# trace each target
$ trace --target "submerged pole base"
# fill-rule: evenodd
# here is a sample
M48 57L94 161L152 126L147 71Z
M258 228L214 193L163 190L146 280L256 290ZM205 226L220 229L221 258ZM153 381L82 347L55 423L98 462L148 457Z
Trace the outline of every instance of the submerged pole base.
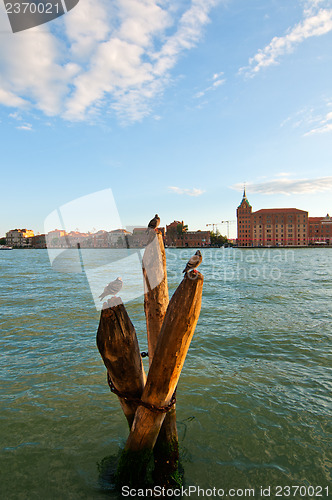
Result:
M120 457L115 476L115 480L116 488L120 491L123 486L127 486L131 488L141 488L158 486L168 488L180 488L183 484L183 473L179 470L178 447L178 443L174 441L173 445L169 442L164 442L165 447L160 447L157 453L152 454L152 450L138 450L140 451L125 450ZM152 457L154 457L154 467L151 473Z
M179 470L179 447L176 423L176 410L174 405L166 415L153 450L154 460L154 469L152 475L154 484L160 486L169 488L182 486L182 476Z
M152 450L146 449L136 451L128 450L124 450L121 455L118 465L115 477L115 482L118 489L121 489L123 485L135 488L147 486L148 482L147 472L148 466L152 456Z
M153 484L156 485L167 488L180 488L183 484L183 475L179 469L179 453L177 441L171 442L164 442L164 446L161 446L154 450L154 469L152 473Z

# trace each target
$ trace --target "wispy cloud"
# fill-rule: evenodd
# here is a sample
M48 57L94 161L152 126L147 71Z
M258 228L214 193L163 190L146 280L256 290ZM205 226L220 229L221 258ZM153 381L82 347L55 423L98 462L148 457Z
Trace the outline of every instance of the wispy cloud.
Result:
M281 127L286 126L299 129L302 132L303 136L307 136L332 132L332 104L331 100L325 98L323 101L313 106L308 106L301 109L292 115L288 117L281 123Z
M291 173L287 172L279 172L281 173L277 173L276 176L277 177L287 177L292 175Z
M197 45L207 24L211 10L222 0L189 0L176 6L171 2L162 2L155 0L81 0L78 6L57 22L55 35L51 31L54 27L52 23L31 29L28 36L24 33L11 34L4 9L0 9L0 29L3 33L6 50L1 52L2 81L0 85L0 104L18 108L38 109L48 116L61 116L69 121L84 120L99 113L102 105L104 114L116 113L122 121L138 121L152 112L155 101L172 79L171 72L176 65L181 54Z
M183 188L172 186L171 187L170 185L169 190L180 195L185 195L192 196L196 197L202 195L205 191L201 189L195 188L187 189L189 188Z
M212 78L212 84L211 84L203 90L198 92L195 94L195 98L199 98L204 97L207 92L214 91L220 86L224 84L227 80L221 76L225 73L221 72L219 73L215 73Z
M22 119L21 115L16 111L16 112L11 113L10 112L9 117L16 120L21 121Z
M19 130L33 131L32 130L32 124L28 123L26 123L22 125L15 127Z
M0 86L0 104L4 104L10 107L16 107L23 108L26 104L25 100L19 97L12 92L8 89L2 88ZM0 19L1 17L1 8L0 10ZM1 57L0 55L0 59L1 61Z
M262 69L272 65L278 64L280 57L293 51L296 46L308 38L320 36L327 34L332 30L332 9L317 9L322 2L319 0L317 1L305 2L304 19L288 31L284 36L274 37L268 45L264 49L260 49L249 61L248 66L240 68L239 73L252 77Z
M278 194L288 195L305 194L313 194L321 192L332 191L332 176L322 177L310 179L291 179L287 177L274 179L261 183L250 182L246 184L247 193L256 193L269 195ZM243 184L238 183L230 187L238 191L243 191Z
M312 129L304 134L306 136L310 135L319 134L330 132L332 132L332 112L328 112L325 117L321 120L318 126Z
M310 16L316 12L321 6L324 7L328 7L330 4L330 0L301 0L304 5L304 13L306 16Z

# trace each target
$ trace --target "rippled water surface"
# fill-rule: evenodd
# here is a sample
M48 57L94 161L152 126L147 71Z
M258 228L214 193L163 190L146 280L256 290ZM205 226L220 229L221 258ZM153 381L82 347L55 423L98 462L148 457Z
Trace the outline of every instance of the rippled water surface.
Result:
M216 249L203 251L203 263L200 268L205 278L201 314L179 383L177 413L182 462L186 484L222 488L242 488L283 485L329 485L331 468L331 403L332 249L267 250ZM99 319L86 274L60 273L51 268L46 250L0 251L1 293L1 400L1 499L102 499L115 496L99 478L98 465L105 457L117 454L127 438L127 425L116 397L110 393L106 381L106 371L95 344L95 338ZM182 270L193 250L172 250L167 251L170 295L182 279ZM142 296L128 302L126 306L138 334L141 350L147 350ZM93 268L103 261L103 250L90 250L86 260ZM133 269L133 287L140 280ZM105 284L117 276L105 276Z

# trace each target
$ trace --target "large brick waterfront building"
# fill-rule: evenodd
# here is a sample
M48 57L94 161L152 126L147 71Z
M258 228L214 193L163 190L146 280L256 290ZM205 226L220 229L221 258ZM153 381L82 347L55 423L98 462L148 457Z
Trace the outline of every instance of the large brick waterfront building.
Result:
M326 217L309 217L309 244L332 245L332 217L327 214Z
M253 212L244 190L243 197L241 203L237 209L237 223L238 245L246 247L275 246L283 247L284 246L308 246L308 212L294 208L263 209Z

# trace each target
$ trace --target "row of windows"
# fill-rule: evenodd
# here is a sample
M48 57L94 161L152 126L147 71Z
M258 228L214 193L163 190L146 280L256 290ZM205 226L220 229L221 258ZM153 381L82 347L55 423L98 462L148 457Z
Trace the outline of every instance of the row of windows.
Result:
M270 238L268 238L264 241L270 242L274 241L278 242L287 241L294 241L293 239L289 239L283 238L276 239L274 240ZM261 243L263 242L263 239L259 238L254 238L255 243L257 241ZM307 239L302 239L298 238L299 243L300 241L305 242L306 240Z
M273 231L270 229L266 229L264 232L267 234L267 233L271 233L272 235ZM255 228L253 232L256 233L258 232L261 233L264 231L261 229L257 230ZM306 231L298 229L298 233L306 234ZM288 233L293 233L293 229L287 229ZM281 228L280 233L283 234L284 230L282 229ZM277 235L279 232L278 228L275 232ZM242 230L238 231L241 232L241 231ZM296 232L295 229L294 232Z

